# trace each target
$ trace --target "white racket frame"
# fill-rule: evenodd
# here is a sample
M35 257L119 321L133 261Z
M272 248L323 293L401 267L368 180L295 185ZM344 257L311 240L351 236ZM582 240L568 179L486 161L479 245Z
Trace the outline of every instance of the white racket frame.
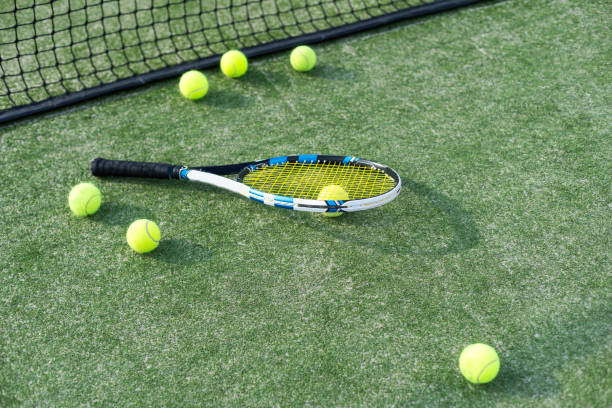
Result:
M318 200L294 198L267 193L254 189L243 183L221 176L197 170L187 169L181 170L181 178L212 185L241 195L245 197L262 203L271 206L299 211L314 212L326 212L330 211L353 212L371 209L388 203L396 198L399 194L401 190L401 178L397 175L397 183L394 188L380 195L364 199L349 200L343 201L335 201L336 205L329 205L328 202L333 200Z

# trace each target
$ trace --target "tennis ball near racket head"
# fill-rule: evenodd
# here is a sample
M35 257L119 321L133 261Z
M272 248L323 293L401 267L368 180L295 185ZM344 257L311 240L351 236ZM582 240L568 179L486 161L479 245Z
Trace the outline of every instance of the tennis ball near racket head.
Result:
M328 185L322 189L317 198L319 200L348 200L349 196L345 189L338 185ZM339 216L344 213L340 211L335 212L324 212L323 215L330 217L335 217Z
M133 222L129 227L126 234L126 238L129 245L133 250L139 253L146 253L156 249L162 236L159 228L155 222L145 219L140 219Z
M316 54L313 49L307 46L298 46L291 52L290 57L290 62L292 67L297 71L302 72L306 72L311 70L315 67L317 59Z
M208 80L204 74L196 70L192 70L183 74L180 79L179 84L179 88L182 95L187 98L191 100L196 100L201 98L205 96L208 90Z
M99 209L101 202L101 194L99 189L94 185L90 183L82 183L73 187L69 194L68 199L70 209L77 216L82 217L93 214Z
M240 77L246 73L248 66L248 62L247 58L241 51L237 50L231 50L224 53L220 61L220 67L222 72L227 76L231 78L236 78Z
M499 370L500 364L499 358L496 352L491 346L480 343L468 345L462 352L459 358L459 367L462 374L469 382L476 384L481 384L490 382L495 378Z

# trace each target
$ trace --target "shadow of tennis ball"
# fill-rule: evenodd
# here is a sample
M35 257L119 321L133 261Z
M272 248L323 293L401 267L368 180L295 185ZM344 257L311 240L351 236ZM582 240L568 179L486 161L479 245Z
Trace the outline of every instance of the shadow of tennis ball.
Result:
M285 71L270 69L263 71L257 69L249 70L244 79L248 79L248 83L260 87L264 87L275 92L281 88L286 88L290 86L290 81ZM273 81L273 85L271 88L271 81Z
M353 81L358 80L361 76L361 72L351 69L347 69L342 67L322 64L323 65L317 66L307 74L311 76L322 79L332 80L339 81Z
M119 203L105 203L104 200L101 206L97 213L90 217L92 220L106 225L119 226L125 226L126 229L134 220L143 218L150 219L155 219L154 215L150 210L143 207Z
M253 105L252 99L240 92L227 90L212 90L205 97L195 102L215 107L227 109L236 108L245 108Z
M163 236L157 249L150 253L152 257L162 262L175 265L192 265L201 264L207 262L212 258L213 254L211 250L201 245L197 244L185 239L164 239Z

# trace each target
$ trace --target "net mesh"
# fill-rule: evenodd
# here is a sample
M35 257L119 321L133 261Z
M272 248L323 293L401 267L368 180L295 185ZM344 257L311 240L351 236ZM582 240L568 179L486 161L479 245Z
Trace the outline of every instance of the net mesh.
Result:
M247 174L242 181L250 187L263 192L297 198L326 200L350 200L374 197L382 194L394 188L396 183L391 177L382 171L371 167L329 162L327 163L287 163L282 165L270 166L259 168Z
M231 48L245 48L309 34L366 20L398 11L436 3L449 3L456 0L8 0L0 2L0 113L11 108L37 103L61 96L219 54Z

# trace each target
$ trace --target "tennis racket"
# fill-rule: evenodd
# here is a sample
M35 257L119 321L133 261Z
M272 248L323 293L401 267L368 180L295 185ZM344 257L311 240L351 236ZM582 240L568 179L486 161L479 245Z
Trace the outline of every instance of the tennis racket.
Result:
M393 169L381 164L351 156L337 156L309 154L277 157L261 160L220 166L198 167L190 167L161 163L110 160L99 158L94 159L91 164L91 174L100 177L131 177L188 180L205 183L237 193L243 196L267 205L293 210L313 212L351 212L371 209L385 204L396 198L401 189L401 178ZM339 186L348 194L348 199L319 199L322 189L331 186ZM236 181L223 176L237 173Z

